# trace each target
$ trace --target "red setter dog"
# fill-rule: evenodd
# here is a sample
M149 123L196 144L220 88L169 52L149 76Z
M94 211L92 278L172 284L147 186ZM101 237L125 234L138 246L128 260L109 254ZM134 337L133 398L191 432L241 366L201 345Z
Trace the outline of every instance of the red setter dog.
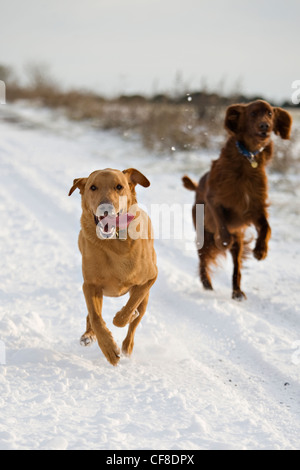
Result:
M267 163L271 160L273 152L273 143L270 139L272 131L283 139L289 139L292 125L292 119L289 113L280 108L275 108L266 102L260 100L247 104L231 105L226 111L225 126L230 135L224 147L218 160L213 161L210 171L203 176L197 185L187 176L182 177L185 188L196 192L196 200L193 210L194 225L196 229L196 204L205 204L204 243L198 251L200 262L200 278L205 289L213 290L210 275L210 266L215 262L217 257L229 250L232 256L234 265L232 299L243 300L246 296L241 289L241 269L243 257L247 251L247 243L245 239L245 233L247 226L254 224L258 234L253 254L258 261L266 258L271 231L268 221L267 205L268 188L265 168Z

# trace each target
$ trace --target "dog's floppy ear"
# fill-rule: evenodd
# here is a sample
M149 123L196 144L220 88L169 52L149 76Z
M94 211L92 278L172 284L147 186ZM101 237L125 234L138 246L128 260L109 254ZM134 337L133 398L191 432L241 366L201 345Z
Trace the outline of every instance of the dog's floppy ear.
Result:
M244 106L242 105L233 105L229 107L228 108L226 112L225 123L225 129L231 133L237 134L239 132L240 128L240 123L241 117L244 111Z
M139 184L144 187L148 187L150 186L150 182L149 181L142 173L137 170L133 168L130 168L123 171L123 172L127 177L130 183L132 183L135 187L138 183Z
M291 131L292 125L292 116L286 111L281 108L274 108L275 115L274 128L273 130L275 134L280 135L281 138L286 140L290 138Z
M73 185L70 190L68 196L72 196L70 195L78 188L80 192L80 194L83 194L87 180L89 178L78 178L73 180Z

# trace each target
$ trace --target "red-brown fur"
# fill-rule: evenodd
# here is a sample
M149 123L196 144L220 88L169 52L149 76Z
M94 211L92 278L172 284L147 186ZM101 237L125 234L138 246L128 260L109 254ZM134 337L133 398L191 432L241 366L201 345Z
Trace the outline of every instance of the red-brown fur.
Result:
M258 234L253 254L258 261L266 258L271 231L268 221L267 204L268 191L265 167L272 157L273 153L273 143L270 139L272 132L279 135L284 139L289 139L292 125L292 119L289 113L280 108L275 108L263 100L259 100L246 105L242 104L230 106L227 110L225 120L225 127L230 135L224 147L218 160L213 161L210 171L203 176L198 184L194 183L189 177L183 176L183 182L185 187L190 190L196 191L196 201L193 210L194 224L196 228L196 204L205 204L204 245L198 251L200 262L200 277L205 289L212 290L210 271L211 264L215 262L217 257L229 250L232 256L234 265L232 298L239 300L247 297L240 288L242 259L247 245L245 241L245 231L248 225L254 225ZM253 168L249 160L238 151L236 144L238 140L248 151L254 153L264 147L264 150L255 157L258 166Z

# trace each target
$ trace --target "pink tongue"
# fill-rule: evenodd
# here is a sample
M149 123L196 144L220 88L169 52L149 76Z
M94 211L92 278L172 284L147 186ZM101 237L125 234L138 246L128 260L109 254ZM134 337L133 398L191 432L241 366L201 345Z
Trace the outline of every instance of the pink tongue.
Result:
M123 214L119 216L115 217L108 216L104 217L101 217L102 224L105 225L112 226L116 225L116 227L122 230L126 229L133 220L135 216L131 214L127 213L128 214Z
M119 216L116 217L116 224L118 228L122 229L126 229L133 220L135 216L131 214L127 213L128 214L123 214Z

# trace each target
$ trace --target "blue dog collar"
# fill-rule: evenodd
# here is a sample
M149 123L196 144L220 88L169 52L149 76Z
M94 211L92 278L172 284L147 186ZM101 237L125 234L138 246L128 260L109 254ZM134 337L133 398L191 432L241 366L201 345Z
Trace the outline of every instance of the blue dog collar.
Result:
M258 151L252 152L248 151L244 146L243 144L242 144L238 141L236 141L236 146L240 154L247 158L253 168L257 168L258 167L258 163L255 158L255 157L261 153L265 150L265 147L260 148Z

